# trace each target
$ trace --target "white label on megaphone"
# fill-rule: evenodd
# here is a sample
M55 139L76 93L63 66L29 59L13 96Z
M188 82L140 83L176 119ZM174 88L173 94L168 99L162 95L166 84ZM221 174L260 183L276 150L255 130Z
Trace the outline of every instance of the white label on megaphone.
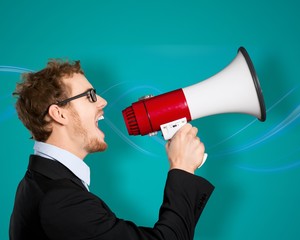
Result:
M163 124L160 126L162 133L162 134L165 140L167 140L171 139L174 135L183 125L187 123L187 119L186 118L182 118L165 124Z

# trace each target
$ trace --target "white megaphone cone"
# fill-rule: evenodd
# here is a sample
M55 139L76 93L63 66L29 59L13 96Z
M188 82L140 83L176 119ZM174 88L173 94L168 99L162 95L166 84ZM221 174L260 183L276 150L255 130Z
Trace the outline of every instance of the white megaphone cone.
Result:
M241 113L253 115L261 121L265 121L266 117L266 111L262 91L252 62L245 48L240 47L237 56L227 67L217 74L205 80L193 85L166 93L153 97L152 96L144 98L134 103L122 111L129 135L143 135L156 133L157 131L161 130L165 139L170 139L181 126L187 122L202 117L216 114L227 113Z

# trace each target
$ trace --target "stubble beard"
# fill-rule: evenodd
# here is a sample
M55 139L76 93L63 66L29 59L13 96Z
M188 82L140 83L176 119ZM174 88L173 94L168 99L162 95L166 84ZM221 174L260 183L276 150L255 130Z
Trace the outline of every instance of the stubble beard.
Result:
M107 149L107 145L103 140L102 142L97 138L96 137L90 138L88 137L88 133L87 129L83 126L79 116L77 112L73 111L72 112L74 124L74 131L76 135L84 140L84 144L83 148L86 152L91 153L98 152L102 152L106 150Z

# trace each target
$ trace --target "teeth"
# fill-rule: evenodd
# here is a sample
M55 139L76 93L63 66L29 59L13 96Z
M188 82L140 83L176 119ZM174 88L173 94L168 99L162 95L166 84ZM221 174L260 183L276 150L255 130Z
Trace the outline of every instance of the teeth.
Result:
M98 119L98 121L101 120L105 119L104 118L104 116L100 116Z

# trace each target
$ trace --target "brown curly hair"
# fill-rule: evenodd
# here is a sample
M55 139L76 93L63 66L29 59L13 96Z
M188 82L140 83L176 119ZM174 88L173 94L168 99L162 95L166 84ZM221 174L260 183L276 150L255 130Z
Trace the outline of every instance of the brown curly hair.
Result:
M70 91L62 80L65 77L71 77L75 73L79 73L85 75L80 65L80 61L71 62L58 59L51 59L45 68L37 72L31 72L22 74L22 82L18 83L14 92L13 95L18 97L16 104L16 108L19 118L23 123L26 128L30 131L33 139L39 141L46 141L49 137L52 131L52 130L49 126L50 120L46 120L45 117L47 115L49 107L52 104L67 98Z

